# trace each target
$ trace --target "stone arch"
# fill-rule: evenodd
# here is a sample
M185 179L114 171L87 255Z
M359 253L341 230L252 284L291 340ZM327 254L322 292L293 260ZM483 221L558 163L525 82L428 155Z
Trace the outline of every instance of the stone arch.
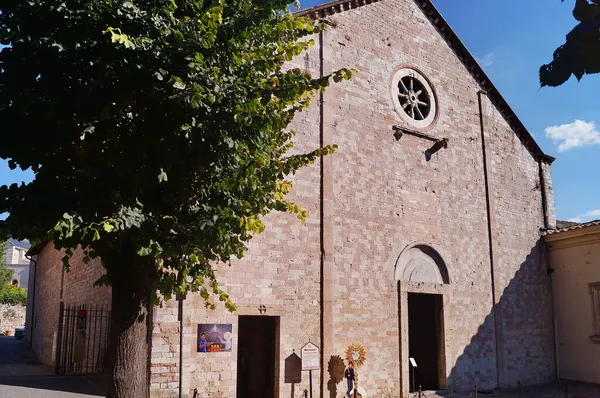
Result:
M431 246L419 243L418 244L410 245L403 250L396 263L395 272L395 279L399 281L406 281L439 284L450 284L450 279L448 269L445 262L439 253Z

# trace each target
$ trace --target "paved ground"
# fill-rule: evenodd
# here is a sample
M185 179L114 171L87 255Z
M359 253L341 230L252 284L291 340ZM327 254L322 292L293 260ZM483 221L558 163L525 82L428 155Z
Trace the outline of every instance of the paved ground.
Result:
M505 390L492 393L478 393L477 398L600 398L600 386L570 382L563 382L544 385L525 387L520 390L516 389ZM426 392L421 394L421 398L475 398L476 396L475 392L459 393L444 393ZM418 398L418 394L410 394L411 398L416 397Z
M18 340L13 337L0 337L0 398L57 398L61 397L74 398L104 397L104 392L100 380L92 377L72 376L54 376L52 368L38 364L32 354L22 340Z
M0 336L0 398L83 398L104 397L104 391L100 378L77 376L55 376L52 367L40 365L22 340L18 340L13 337L6 337ZM588 385L569 382L565 393L565 383L548 385L529 387L524 388L520 391L516 389L484 394L479 393L476 398L600 398L600 386ZM421 394L421 398L475 398L475 393L437 393L428 391ZM418 394L410 394L410 398L418 397Z

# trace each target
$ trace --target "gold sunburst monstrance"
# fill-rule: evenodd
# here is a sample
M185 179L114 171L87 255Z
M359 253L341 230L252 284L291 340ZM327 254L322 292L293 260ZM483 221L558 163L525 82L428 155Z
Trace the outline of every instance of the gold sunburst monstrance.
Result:
M353 363L355 367L360 367L365 364L366 358L366 352L363 346L359 343L353 343L348 346L346 353L346 360Z

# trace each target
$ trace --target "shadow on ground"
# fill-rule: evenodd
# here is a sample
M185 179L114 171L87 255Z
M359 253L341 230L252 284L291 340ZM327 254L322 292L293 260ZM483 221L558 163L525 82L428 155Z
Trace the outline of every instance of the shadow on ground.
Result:
M576 382L562 381L559 383L553 383L517 388L499 390L492 393L478 393L477 398L562 398L566 397L571 398L596 398L600 397L600 385L594 385ZM446 391L438 392L427 391L421 394L421 398L473 398L476 396L473 391L469 392L455 393L450 393ZM417 397L419 394L411 393L409 398Z
M0 337L0 397L18 398L23 397L59 397L66 393L71 393L81 397L100 397L105 396L105 383L102 377L94 376L60 376L53 374L53 367L39 364L23 340L18 340L13 337Z
M46 376L22 376L4 377L0 376L0 397L3 389L6 390L10 389L16 393L22 392L24 397L28 397L31 395L25 395L25 392L29 393L35 390L39 395L40 391L62 393L55 396L60 396L65 393L73 393L88 397L105 397L105 390L103 380L95 377L81 376L62 376L48 375ZM18 394L15 398L19 398Z

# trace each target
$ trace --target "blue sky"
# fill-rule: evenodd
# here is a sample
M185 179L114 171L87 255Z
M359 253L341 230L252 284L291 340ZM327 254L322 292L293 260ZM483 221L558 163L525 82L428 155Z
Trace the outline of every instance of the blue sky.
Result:
M473 54L480 62L496 85L546 153L557 158L553 166L553 180L558 219L584 221L600 218L600 182L597 173L600 168L600 101L593 91L599 88L600 76L585 76L580 84L573 78L562 87L540 89L536 73L542 64L550 61L554 49L564 42L564 36L576 24L571 14L574 0L568 0L563 3L559 0L433 0L436 5ZM30 172L10 171L4 161L0 161L0 184L31 180L32 176ZM324 2L316 0L304 0L301 5L307 7Z

